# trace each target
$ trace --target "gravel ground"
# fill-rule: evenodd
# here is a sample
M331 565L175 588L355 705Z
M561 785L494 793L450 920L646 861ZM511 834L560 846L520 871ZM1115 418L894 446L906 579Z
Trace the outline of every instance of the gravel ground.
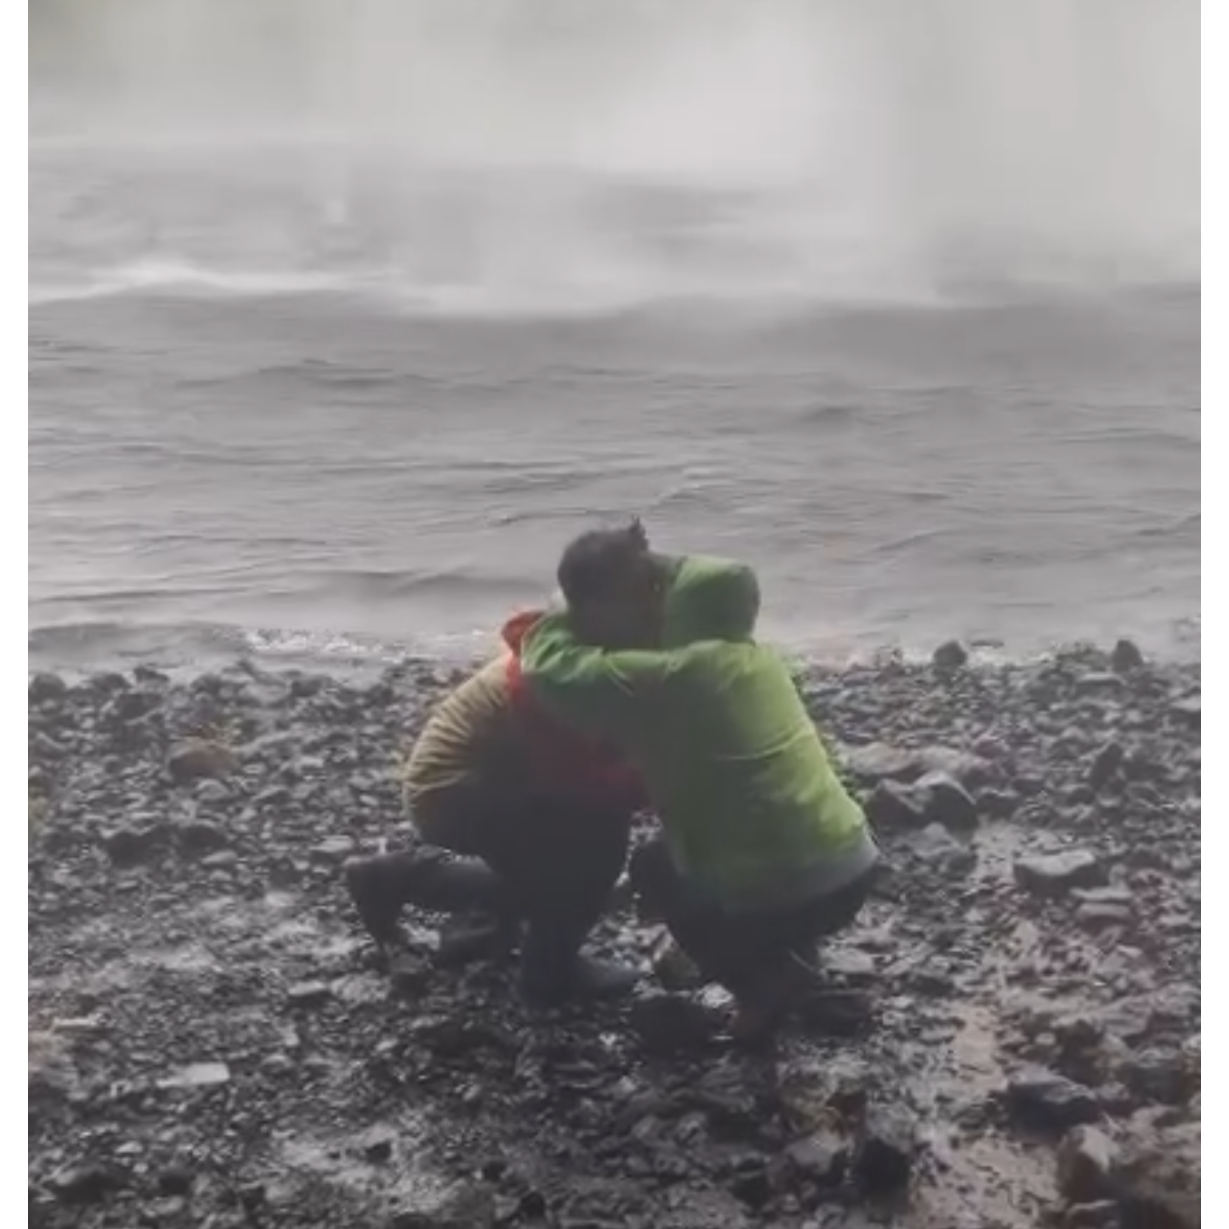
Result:
M1122 643L1111 653L1076 648L1032 665L971 666L954 645L919 667L894 661L810 677L811 708L862 793L888 854L889 869L859 925L825 952L825 987L770 1048L749 1054L728 1043L719 995L665 989L663 967L629 1003L531 1019L516 1002L508 965L446 966L435 953L440 918L414 917L405 954L382 970L349 910L338 868L349 853L402 837L397 761L431 701L455 676L428 662L406 662L373 682L263 671L247 662L181 682L145 669L75 681L37 674L29 685L29 1214L33 1226L386 1226L390 1229L489 1229L495 1225L643 1229L896 1225L937 1229L1200 1224L1200 667L1149 664ZM594 944L653 965L659 936L616 908Z

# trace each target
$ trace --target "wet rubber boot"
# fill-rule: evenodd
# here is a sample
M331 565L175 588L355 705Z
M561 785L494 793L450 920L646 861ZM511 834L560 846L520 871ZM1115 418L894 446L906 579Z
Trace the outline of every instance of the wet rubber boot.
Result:
M474 858L453 858L436 849L397 853L350 860L343 868L347 885L362 922L377 944L382 946L396 941L398 918L404 906L410 904L426 910L451 913L481 912L499 914L507 912L508 904L502 880L484 863Z
M529 1006L541 1009L556 1007L571 999L599 999L617 997L630 992L640 980L641 973L633 967L581 955L576 937L541 921L527 924L522 948L519 981L522 997Z
M415 857L414 853L400 852L391 854L349 859L344 865L343 872L347 888L363 926L378 946L383 947L396 941L398 937L398 920L402 909L408 898L408 886L413 876Z

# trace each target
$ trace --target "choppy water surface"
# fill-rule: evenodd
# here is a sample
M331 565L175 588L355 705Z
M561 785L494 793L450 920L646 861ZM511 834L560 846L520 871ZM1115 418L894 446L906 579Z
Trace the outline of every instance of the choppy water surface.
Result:
M1104 4L938 6L921 42L904 8L770 3L705 22L697 4L632 5L617 19L524 0L458 26L437 3L358 5L345 23L328 5L280 9L281 32L249 28L240 7L61 4L33 34L30 244L30 629L32 661L56 663L130 656L185 660L252 647L283 653L381 653L392 644L467 649L513 606L544 595L558 548L579 524L638 511L662 545L737 553L760 567L772 635L831 655L964 634L1026 652L1057 640L1132 634L1163 650L1197 653L1200 599L1199 218L1194 5L1141 4L1112 22Z

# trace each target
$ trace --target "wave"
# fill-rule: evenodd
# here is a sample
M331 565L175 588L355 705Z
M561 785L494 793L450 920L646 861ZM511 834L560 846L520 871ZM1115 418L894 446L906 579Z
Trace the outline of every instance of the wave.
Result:
M235 271L209 267L174 258L149 258L101 269L81 279L33 283L27 292L30 306L43 306L68 302L129 296L166 294L185 297L268 298L343 292L347 289L346 280L319 274L272 271Z
M413 658L427 658L453 664L469 662L495 647L490 634L472 632L396 641L341 632L251 627L212 622L148 623L96 620L31 627L28 633L28 668L97 670L106 667L125 669L141 663L167 669L195 670L252 658L280 665L324 669L380 667Z
M647 270L637 271L632 261L621 270L571 263L566 273L528 280L515 277L456 284L416 280L414 273L391 267L343 272L301 272L289 270L238 270L177 259L151 258L99 269L82 277L33 281L28 290L28 305L36 309L93 300L126 299L229 300L345 299L404 316L473 319L607 317L650 307L665 314L685 307L724 307L749 312L766 309L789 312L813 306L938 306L942 301L930 286L870 283L818 288L775 278L731 278L697 269L691 277L654 278Z
M676 323L730 318L767 324L792 318L868 312L963 311L1057 303L1102 295L1095 278L1073 281L1073 266L1067 265L1062 275L989 279L955 274L948 278L872 278L862 273L855 281L833 280L821 286L773 279L742 280L709 276L655 282L650 276L601 279L576 270L571 280L548 288L516 282L463 285L416 284L396 271L336 273L228 269L180 260L147 260L103 268L84 277L34 280L27 290L30 310L46 310L94 301L138 301L195 303L332 302L405 319L485 322L596 320L639 317ZM1115 288L1116 296L1130 295L1199 296L1200 281L1171 280L1160 272ZM362 381L378 385L382 377L368 374Z

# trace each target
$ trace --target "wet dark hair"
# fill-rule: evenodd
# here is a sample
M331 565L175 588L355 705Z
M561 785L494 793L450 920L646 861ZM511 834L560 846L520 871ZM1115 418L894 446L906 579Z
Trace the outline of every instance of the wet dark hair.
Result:
M556 573L557 583L569 607L583 606L606 597L626 576L629 566L648 556L649 548L648 538L641 521L637 518L620 527L589 530L574 538L563 551Z

